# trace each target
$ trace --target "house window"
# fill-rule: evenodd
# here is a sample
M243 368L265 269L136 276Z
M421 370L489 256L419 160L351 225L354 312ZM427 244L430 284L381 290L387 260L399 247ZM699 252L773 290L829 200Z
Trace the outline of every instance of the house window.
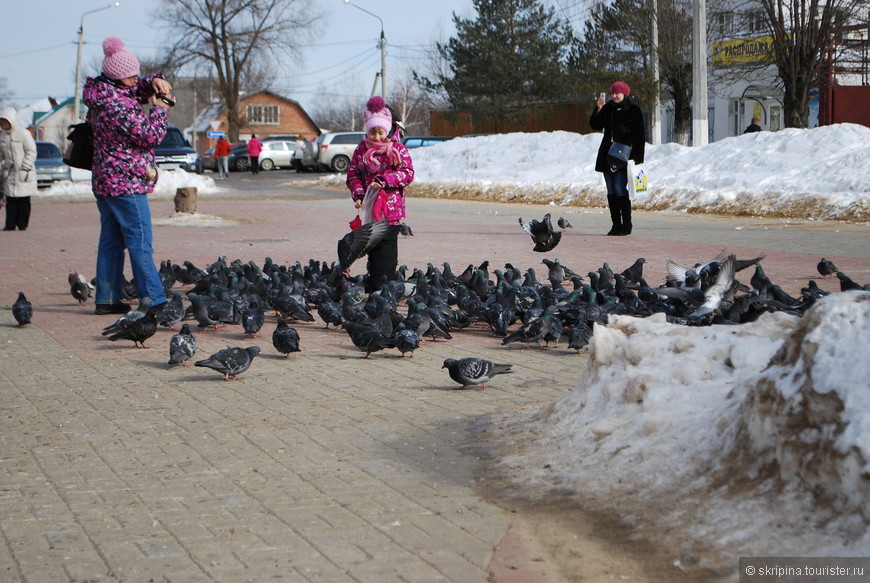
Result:
M723 37L730 36L733 32L733 20L734 14L730 12L719 12L714 16L718 34Z
M279 125L279 107L275 105L250 104L246 106L246 120L249 125Z
M756 10L757 11L752 11L745 14L746 24L746 30L750 33L762 33L767 31L767 24L764 12Z

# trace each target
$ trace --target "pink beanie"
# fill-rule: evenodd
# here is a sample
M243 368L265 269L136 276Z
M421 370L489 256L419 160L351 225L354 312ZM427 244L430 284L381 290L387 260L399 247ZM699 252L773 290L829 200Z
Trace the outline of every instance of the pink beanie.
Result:
M392 127L392 116L383 98L379 96L373 96L368 100L364 114L365 126L366 134L372 127L378 127L383 128L388 134Z
M625 97L629 95L631 90L628 84L622 81L617 81L610 86L611 93L622 93Z
M102 66L102 71L106 77L114 80L118 80L134 76L138 76L140 72L140 64L137 58L133 54L126 50L123 42L119 39L115 37L108 37L103 42L103 49L105 56Z

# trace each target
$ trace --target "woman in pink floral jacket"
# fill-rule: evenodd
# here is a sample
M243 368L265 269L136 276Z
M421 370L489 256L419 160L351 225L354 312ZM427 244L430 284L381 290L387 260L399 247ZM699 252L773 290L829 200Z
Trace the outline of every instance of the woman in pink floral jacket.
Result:
M93 130L94 153L92 169L92 188L100 214L101 228L97 254L95 303L97 314L125 313L131 307L121 302L121 290L124 279L125 248L129 254L133 277L140 305L147 304L154 309L166 302L166 296L153 259L151 215L147 195L153 191L158 176L153 150L165 136L168 122L168 104L159 98L160 93L170 97L171 85L158 74L139 79L140 66L137 58L124 48L123 42L113 36L103 42L104 58L101 75L87 79L83 92L83 102L89 109L88 118ZM141 106L149 103L153 106L147 113Z
M398 261L398 226L406 216L406 210L404 190L414 179L413 164L407 148L399 141L389 140L387 136L392 126L392 116L382 97L376 96L370 99L364 112L366 137L355 150L348 170L346 183L357 208L362 207L366 196L378 196L380 200L375 205L392 227L383 241L370 251L367 267L369 277L366 286L368 292L376 291L386 282L395 278Z

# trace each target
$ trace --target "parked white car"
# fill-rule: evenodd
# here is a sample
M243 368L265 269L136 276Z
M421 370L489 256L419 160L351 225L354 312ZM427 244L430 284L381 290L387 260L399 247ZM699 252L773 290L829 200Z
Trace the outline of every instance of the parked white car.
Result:
M316 157L316 163L319 167L337 172L347 172L354 150L365 137L365 132L327 132L322 134L317 138L316 145L317 152Z

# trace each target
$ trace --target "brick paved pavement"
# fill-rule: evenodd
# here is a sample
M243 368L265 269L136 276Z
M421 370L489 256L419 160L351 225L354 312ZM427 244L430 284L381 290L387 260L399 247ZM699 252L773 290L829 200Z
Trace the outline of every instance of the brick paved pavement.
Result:
M201 357L229 345L261 345L262 353L241 381L227 383L207 368L167 368L169 331L160 329L144 349L108 341L98 333L115 318L93 315L93 304L80 308L66 290L68 269L92 276L98 223L93 203L35 199L31 229L0 236L0 304L6 309L22 290L35 305L34 324L18 329L7 309L0 313L0 440L0 581L356 581L483 582L495 549L512 521L511 513L488 501L479 491L476 461L464 452L470 424L482 414L549 401L576 385L586 359L567 350L529 351L503 347L483 329L460 332L453 341L429 342L410 360L393 351L362 360L343 331L297 323L303 351L285 359L271 348L272 317L253 341L232 327L199 336ZM456 272L490 258L492 270L508 262L546 272L515 219L561 212L575 224L552 256L583 274L606 261L620 270L643 254L651 283L662 279L664 258L687 262L711 258L724 247L742 257L766 250L765 271L793 292L813 276L815 263L823 253L861 281L870 281L866 225L793 227L778 222L638 215L636 237L606 238L603 213L569 208L416 200L409 203L414 237L400 240L400 260L411 267L449 260ZM324 192L297 198L200 198L198 211L238 221L222 227L155 226L156 258L207 264L220 255L260 263L267 255L280 263L333 258L335 241L353 214L349 201ZM516 374L497 377L487 391L456 391L440 365L444 358L470 354L515 364ZM172 201L157 199L151 204L155 218L171 215ZM819 239L826 248L809 248Z

